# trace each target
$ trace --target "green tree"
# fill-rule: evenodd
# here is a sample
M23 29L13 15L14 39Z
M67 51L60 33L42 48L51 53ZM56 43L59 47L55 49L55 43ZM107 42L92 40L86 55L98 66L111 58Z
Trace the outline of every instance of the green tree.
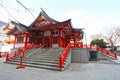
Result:
M107 45L106 41L105 43L103 39L95 39L97 40L92 40L91 43L92 45L96 45L95 44L100 47L102 48L106 48L106 43Z

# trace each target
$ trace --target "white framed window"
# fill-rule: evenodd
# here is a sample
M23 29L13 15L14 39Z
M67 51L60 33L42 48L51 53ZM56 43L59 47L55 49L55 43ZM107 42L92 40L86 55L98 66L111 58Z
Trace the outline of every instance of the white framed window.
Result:
M52 35L54 36L58 36L58 32L59 34L58 30L54 30L53 32L52 30Z

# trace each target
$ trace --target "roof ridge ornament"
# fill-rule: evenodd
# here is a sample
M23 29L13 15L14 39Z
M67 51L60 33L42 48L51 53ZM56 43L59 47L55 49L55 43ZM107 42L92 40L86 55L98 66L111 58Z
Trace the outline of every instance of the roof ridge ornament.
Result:
M41 7L41 11L44 12L46 12L42 9Z
M44 17L45 15L49 17L47 13L45 12L46 11L41 8L41 10L40 15L41 13Z

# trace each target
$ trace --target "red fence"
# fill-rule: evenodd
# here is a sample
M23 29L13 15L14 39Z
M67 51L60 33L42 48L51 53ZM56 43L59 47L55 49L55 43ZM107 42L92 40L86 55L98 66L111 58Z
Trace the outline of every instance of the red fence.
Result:
M4 57L7 56L8 52L0 52L0 57Z
M74 48L83 48L83 42L79 42L75 43L71 43L71 47Z
M98 47L100 46L94 45L87 45L87 48L97 51L101 53L109 56L115 59L117 59L117 53L116 52L112 52L103 48Z
M112 52L108 50L107 50L104 48L100 48L99 46L95 45L84 45L83 47L83 42L76 42L78 43L73 43L72 42L71 47L76 48L87 48L97 51L101 53L109 56L115 59L117 59L117 53L116 52Z
M23 52L27 51L29 49L34 47L39 48L40 46L41 45L37 45L31 44L33 45L28 45L28 46L24 48L25 47L20 48L16 51L14 53L8 54L7 54L6 58L6 62L7 62L11 59L19 55Z
M61 55L59 59L59 66L60 70L61 70L67 56L70 50L71 46L71 44L69 43L62 54Z

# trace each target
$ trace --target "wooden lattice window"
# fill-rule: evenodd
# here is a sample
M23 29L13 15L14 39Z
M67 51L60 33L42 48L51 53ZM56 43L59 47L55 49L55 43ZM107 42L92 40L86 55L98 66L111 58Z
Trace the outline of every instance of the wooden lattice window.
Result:
M29 41L31 43L35 43L35 38L30 38Z
M37 41L38 44L42 43L42 38L38 38Z
M56 37L52 39L53 43L57 43L58 41L58 37Z
M23 42L23 37L18 37L17 40L18 44L20 42Z

